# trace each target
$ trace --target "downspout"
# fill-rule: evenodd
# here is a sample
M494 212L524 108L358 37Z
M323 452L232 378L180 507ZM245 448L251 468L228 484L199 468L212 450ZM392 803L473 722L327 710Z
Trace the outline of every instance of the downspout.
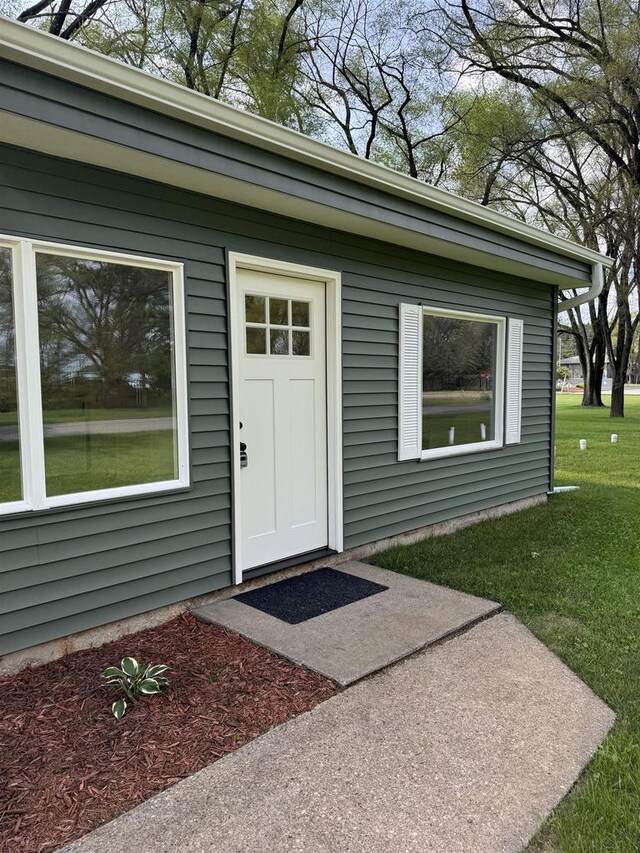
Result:
M600 263L594 263L592 269L591 287L587 291L565 300L559 303L557 307L557 313L561 313L570 309L591 301L598 297L602 292L604 285L604 278L603 265Z
M602 292L604 285L604 276L603 265L600 263L594 263L592 269L592 282L591 287L587 291L560 302L557 307L557 313L559 314L570 309L587 303L597 298ZM566 486L564 487L554 487L548 494L555 494L573 491L580 488L577 486Z

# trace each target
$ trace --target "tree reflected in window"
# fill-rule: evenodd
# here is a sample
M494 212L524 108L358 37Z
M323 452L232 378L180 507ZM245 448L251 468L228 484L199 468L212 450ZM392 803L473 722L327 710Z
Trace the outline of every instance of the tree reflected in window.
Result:
M495 439L495 400L494 387L496 371L498 328L495 322L464 319L425 313L423 320L423 383L422 387L423 421L423 450L482 442Z
M47 495L56 495L175 479L177 475L177 440L175 418L175 358L172 329L171 274L166 271L99 260L44 253L36 253L42 394Z
M12 254L11 249L0 246L0 503L17 501L22 499L18 426L16 361L15 356L15 322L12 290L13 289Z

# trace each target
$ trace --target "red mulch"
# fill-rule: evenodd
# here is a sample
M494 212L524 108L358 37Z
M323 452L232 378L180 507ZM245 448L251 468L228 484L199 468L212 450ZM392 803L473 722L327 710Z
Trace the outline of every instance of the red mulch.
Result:
M95 648L78 652L0 682L0 850L6 853L49 853L234 750L260 734L335 694L335 684L239 637L185 615L165 624ZM168 663L169 690L129 706L123 719L118 723L110 713L111 702L120 695L117 688L104 685L98 673L130 654L143 663Z

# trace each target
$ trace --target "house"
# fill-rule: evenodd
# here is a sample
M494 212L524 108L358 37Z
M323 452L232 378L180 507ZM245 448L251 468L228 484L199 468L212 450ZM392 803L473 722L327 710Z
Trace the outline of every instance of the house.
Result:
M338 553L365 553L406 535L419 537L443 522L516 509L544 500L553 483L554 338L558 288L582 290L574 305L599 292L607 259L597 253L284 128L15 22L0 20L0 467L1 653L6 654L197 597L268 571Z
M583 371L578 355L558 360L559 365L566 367L569 372L567 380L570 384L579 384L583 382ZM613 377L613 374L608 355L605 355L605 361L602 382L603 389L610 388L610 384Z

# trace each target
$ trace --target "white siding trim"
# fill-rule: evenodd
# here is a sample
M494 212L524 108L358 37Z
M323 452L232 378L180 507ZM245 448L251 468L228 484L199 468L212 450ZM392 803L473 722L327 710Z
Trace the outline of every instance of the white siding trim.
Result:
M522 320L509 318L508 327L505 405L505 444L512 444L519 443L521 439L522 383L523 351L524 324Z
M18 374L19 403L18 407L24 499L31 509L37 510L46 507L44 442L41 385L38 309L35 258L35 254L31 241L21 241L19 249L18 273L14 281L14 293L18 309L16 313L16 358Z
M423 308L418 305L401 303L399 307L399 377L398 400L398 460L420 459L422 451L422 326Z

